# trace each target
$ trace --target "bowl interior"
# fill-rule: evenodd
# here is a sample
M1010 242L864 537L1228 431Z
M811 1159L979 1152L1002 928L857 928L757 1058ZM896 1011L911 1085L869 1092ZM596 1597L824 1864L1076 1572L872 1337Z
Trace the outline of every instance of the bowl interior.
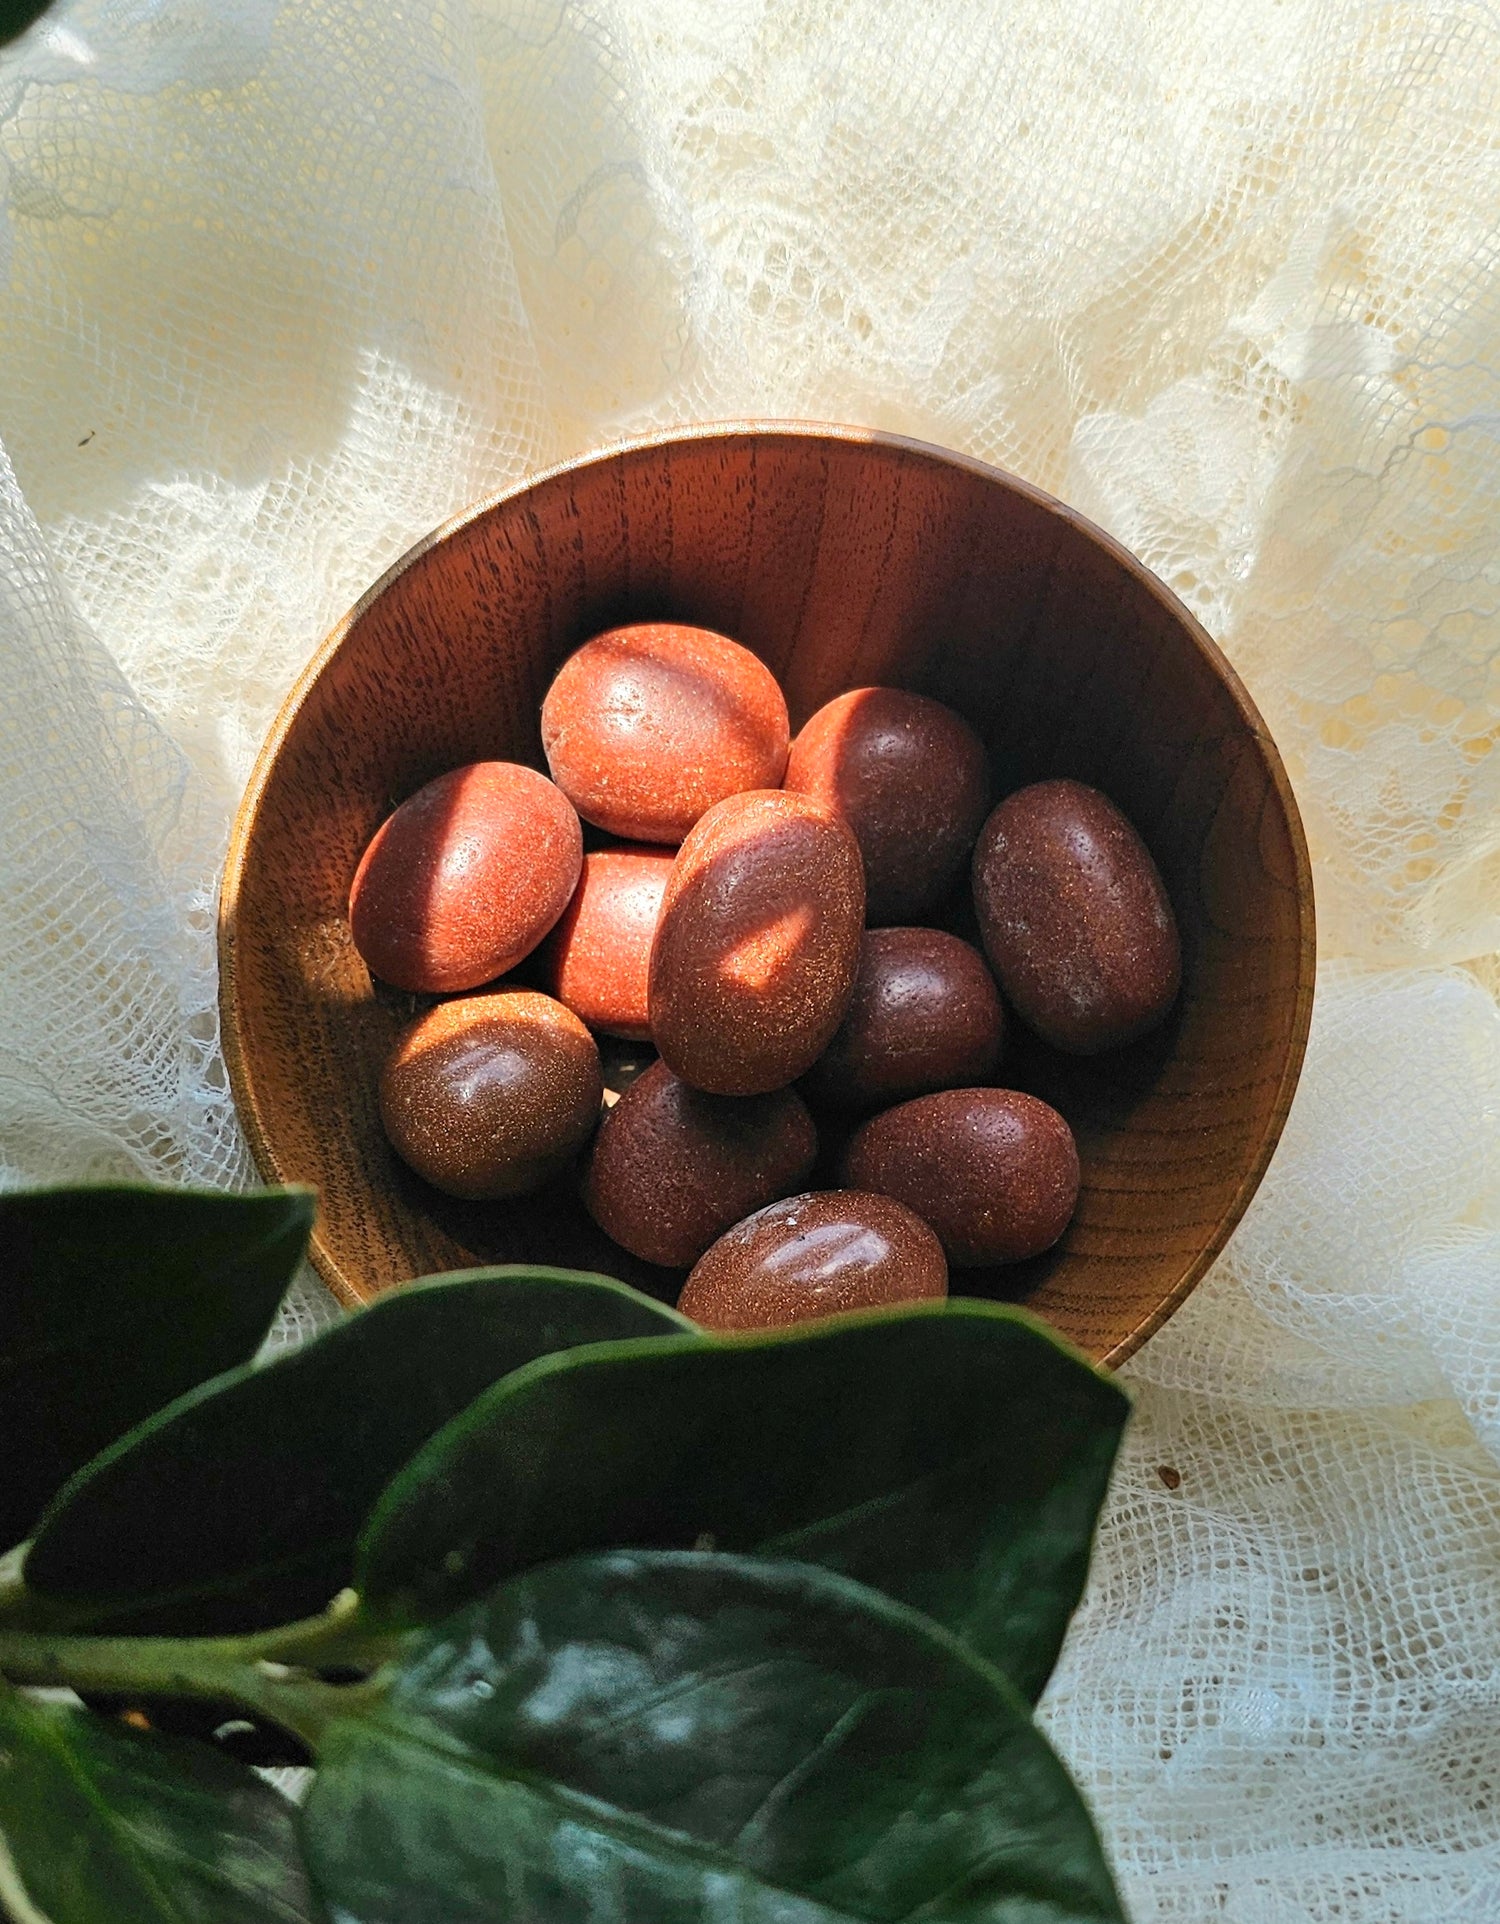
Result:
M681 1278L636 1262L593 1229L566 1182L515 1204L466 1205L439 1196L407 1171L386 1146L375 1107L379 1067L414 1001L375 986L350 943L344 905L362 847L392 805L443 769L478 758L514 758L541 766L538 705L561 658L592 633L624 620L666 616L718 628L756 650L784 683L795 726L840 690L878 682L922 689L961 710L991 746L999 790L1043 776L1069 775L1102 787L1139 827L1165 877L1183 935L1184 992L1166 1029L1115 1056L1071 1062L1018 1035L1001 1077L1053 1101L1077 1132L1084 1174L1077 1216L1058 1247L1025 1266L954 1273L959 1291L1024 1299L1094 1358L1118 1362L1172 1311L1213 1258L1252 1194L1281 1130L1305 1044L1313 981L1312 893L1303 838L1282 766L1254 708L1213 644L1161 584L1099 530L1026 485L951 454L863 431L770 426L715 429L656 439L570 465L461 518L405 556L328 640L287 702L262 755L236 825L221 902L221 1000L227 1061L254 1153L268 1180L313 1182L321 1194L313 1260L340 1296L356 1301L417 1275L493 1261L538 1261L603 1270L670 1296Z

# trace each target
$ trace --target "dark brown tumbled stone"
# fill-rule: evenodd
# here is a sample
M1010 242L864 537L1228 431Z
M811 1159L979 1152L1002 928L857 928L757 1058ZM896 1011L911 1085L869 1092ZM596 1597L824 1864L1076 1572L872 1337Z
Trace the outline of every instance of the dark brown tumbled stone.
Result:
M761 1208L721 1236L698 1261L680 1296L678 1308L705 1329L740 1330L774 1327L853 1310L947 1295L947 1264L938 1238L923 1220L892 1197L850 1190L797 1195Z
M981 1083L991 1076L1001 1057L1004 1017L999 995L983 957L970 944L940 930L890 926L865 932L853 994L844 1020L825 1053L803 1079L803 1092L812 1100L852 1109L886 1104L947 1087Z
M755 791L720 802L696 825L679 850L665 894L651 959L649 1005L652 1036L667 1066L692 1085L716 1094L749 1096L783 1087L809 1068L831 1040L849 1003L859 957L865 901L859 849L842 821L807 798L776 791Z
M683 1082L658 1061L628 1084L601 1123L582 1189L585 1205L604 1232L640 1259L668 1267L689 1267L723 1231L752 1211L795 1190L808 1178L817 1154L816 1128L803 1100L790 1088L743 1099L707 1094Z
M938 907L960 876L988 807L990 791L986 750L976 733L955 711L928 697L893 688L875 687L850 690L824 705L803 726L792 745L784 786L790 791L804 793L840 814L852 829L864 857L868 922L873 925L919 921Z
M471 1200L510 1197L531 1192L564 1166L587 1139L601 1110L602 1082L598 1049L581 1020L551 997L528 991L511 991L444 1002L426 1013L401 1034L382 1074L379 1097L382 1123L397 1154L435 1187Z
M953 1266L962 1267L1017 1261L1047 1250L1064 1232L1076 1206L1080 1174L1076 1145L1066 1120L1044 1101L1018 1091L969 1087L928 1094L883 1112L860 1127L845 1150L841 1174L850 1186L891 1195L921 1215L936 1232Z
M1073 780L1035 783L1014 793L997 806L984 825L973 858L973 893L984 947L1006 995L1023 1021L1047 1042L1071 1054L1087 1055L1122 1046L1157 1026L1169 1012L1180 986L1180 949L1176 921L1162 879L1140 835L1103 793Z

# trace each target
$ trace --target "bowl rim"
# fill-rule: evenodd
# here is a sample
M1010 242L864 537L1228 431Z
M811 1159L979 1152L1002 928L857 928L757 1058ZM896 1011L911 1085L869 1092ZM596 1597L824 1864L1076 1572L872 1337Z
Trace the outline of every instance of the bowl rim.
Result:
M434 548L486 514L541 485L626 455L689 442L777 436L881 447L921 456L1000 484L1094 541L1170 613L1225 689L1255 743L1277 796L1291 845L1298 912L1298 968L1290 1035L1267 1127L1257 1151L1207 1244L1169 1293L1100 1359L1100 1368L1115 1369L1137 1351L1178 1309L1222 1251L1259 1187L1280 1140L1305 1059L1315 988L1316 926L1313 872L1300 810L1279 749L1237 671L1201 623L1161 579L1114 536L1047 490L989 462L934 443L872 427L796 418L743 417L686 424L617 439L549 465L470 503L411 545L365 591L313 651L281 703L262 743L232 822L219 890L216 937L220 1038L235 1111L261 1179L272 1184L297 1180L282 1168L263 1123L238 1014L238 909L244 870L266 788L282 747L312 687L360 617L390 584ZM367 1300L325 1243L316 1221L307 1248L312 1264L338 1301L357 1309Z

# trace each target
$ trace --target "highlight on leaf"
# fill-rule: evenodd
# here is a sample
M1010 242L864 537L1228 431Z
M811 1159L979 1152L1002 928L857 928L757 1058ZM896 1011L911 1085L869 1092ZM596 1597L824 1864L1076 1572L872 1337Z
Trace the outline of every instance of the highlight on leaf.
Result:
M824 1569L715 1554L621 1552L560 1562L526 1574L412 1641L380 1706L365 1718L332 1723L301 1826L314 1886L332 1913L355 1924L421 1916L478 1922L502 1898L505 1915L543 1921L602 1916L673 1924L719 1915L754 1924L786 1919L895 1920L917 1915L963 1924L1120 1924L1123 1915L1085 1805L1002 1675L922 1616Z

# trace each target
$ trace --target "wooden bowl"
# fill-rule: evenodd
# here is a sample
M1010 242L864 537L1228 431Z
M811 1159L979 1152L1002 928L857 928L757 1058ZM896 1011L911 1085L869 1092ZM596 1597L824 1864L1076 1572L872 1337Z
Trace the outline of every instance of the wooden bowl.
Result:
M334 630L287 699L260 757L234 827L219 911L224 1048L241 1117L265 1179L314 1183L321 1199L312 1259L337 1296L356 1303L416 1275L493 1261L538 1261L604 1270L670 1297L681 1277L635 1262L592 1227L567 1182L515 1204L460 1204L431 1191L388 1150L375 1106L378 1070L414 1000L374 985L349 940L345 899L360 851L391 806L442 770L480 758L518 759L542 767L537 710L555 668L587 636L621 621L664 616L721 629L756 650L784 683L794 726L844 688L885 682L927 691L963 711L992 747L1001 789L1046 776L1074 776L1104 789L1139 827L1166 879L1184 939L1184 992L1166 1029L1115 1056L1070 1061L1022 1038L1001 1074L1055 1103L1076 1130L1085 1177L1076 1218L1058 1247L1025 1266L954 1275L963 1292L1022 1298L1095 1359L1117 1364L1163 1322L1203 1273L1249 1202L1281 1132L1303 1055L1314 980L1313 898L1303 833L1283 766L1256 710L1214 643L1158 580L1108 536L1036 489L970 459L872 431L790 423L715 426L658 436L568 464L470 510L409 551Z

